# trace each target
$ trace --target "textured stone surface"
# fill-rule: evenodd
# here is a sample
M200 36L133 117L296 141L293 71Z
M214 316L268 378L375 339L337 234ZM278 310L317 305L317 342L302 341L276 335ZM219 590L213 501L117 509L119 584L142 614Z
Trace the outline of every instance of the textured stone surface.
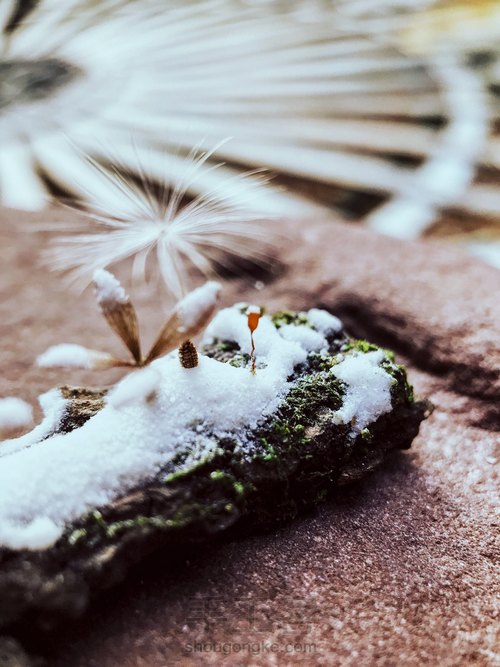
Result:
M301 308L313 302L344 314L355 334L365 334L400 349L414 366L409 376L420 393L429 396L436 406L410 452L400 454L359 486L325 505L315 515L298 520L277 532L212 547L168 568L159 557L135 573L128 583L99 603L88 617L73 626L50 662L54 667L161 667L168 664L286 665L291 664L346 665L495 665L498 577L493 569L496 555L493 508L498 503L495 458L498 454L499 333L500 316L496 302L500 274L441 245L383 240L359 228L317 221L304 226L286 225L291 238L281 245L279 257L291 267L262 290L235 282L223 295L227 303L245 298L275 307ZM0 285L1 395L16 394L32 400L43 390L64 382L94 384L113 377L32 369L32 358L51 344L65 340L119 351L96 312L90 293L77 301L33 261L41 238L22 231L34 223L34 217L5 212L0 215L0 250L3 277ZM162 315L143 290L137 299L146 337L156 330ZM221 641L229 652L250 641L240 652L221 657ZM189 644L206 641L204 652L189 651ZM291 642L298 647L315 653L285 652ZM274 642L282 652L269 652L269 641Z

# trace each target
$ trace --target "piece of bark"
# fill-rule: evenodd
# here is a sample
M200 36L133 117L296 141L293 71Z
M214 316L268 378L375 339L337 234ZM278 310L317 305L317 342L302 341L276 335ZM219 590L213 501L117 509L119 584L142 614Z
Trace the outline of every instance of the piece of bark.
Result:
M391 409L365 428L356 430L355 424L339 422L335 415L347 399L345 384L329 372L339 352L347 359L368 353L376 347L348 339L343 332L331 332L328 354L310 353L306 362L295 369L296 381L276 412L268 417L256 429L243 431L240 437L249 441L244 453L238 447L238 435L217 440L217 449L200 461L188 464L184 461L190 450L182 450L155 475L109 505L101 507L69 525L63 536L53 547L37 552L0 548L0 626L33 627L48 628L83 611L92 596L122 579L131 566L159 547L175 551L182 547L210 539L230 529L235 535L270 527L325 499L334 487L348 484L361 478L380 464L390 450L409 447L428 409L425 403L415 401L403 369L387 354L381 363L383 369L392 376ZM68 432L79 427L103 407L103 392L66 388L61 390L68 403L57 432ZM205 353L225 363L246 364L236 344L220 341L204 349Z

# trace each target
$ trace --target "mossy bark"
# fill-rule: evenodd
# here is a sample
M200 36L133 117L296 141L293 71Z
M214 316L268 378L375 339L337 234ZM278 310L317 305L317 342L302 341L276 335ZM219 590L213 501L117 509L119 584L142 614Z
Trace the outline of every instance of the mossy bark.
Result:
M0 626L21 626L27 622L48 628L65 617L79 615L87 606L92 596L122 579L131 565L156 549L168 547L172 550L213 538L220 534L244 533L270 527L325 499L333 489L358 479L379 465L390 450L409 448L427 409L426 403L415 401L403 368L395 364L391 352L385 355L382 366L394 379L391 392L392 409L358 434L353 434L352 424L336 424L332 413L342 406L346 387L328 371L338 360L338 356L365 353L377 348L369 343L348 339L343 332L330 335L328 353L311 353L306 363L295 369L293 387L275 414L264 420L257 429L242 434L247 444L242 449L239 436L217 441L210 454L189 465L189 452L180 452L156 476L109 505L92 512L67 527L65 534L53 547L40 552L0 550ZM105 392L65 388L61 390L68 404L60 430L66 432L79 427L102 407ZM220 341L202 350L206 354L236 366L249 361L232 342ZM294 313L284 313L274 317L276 327L294 320Z

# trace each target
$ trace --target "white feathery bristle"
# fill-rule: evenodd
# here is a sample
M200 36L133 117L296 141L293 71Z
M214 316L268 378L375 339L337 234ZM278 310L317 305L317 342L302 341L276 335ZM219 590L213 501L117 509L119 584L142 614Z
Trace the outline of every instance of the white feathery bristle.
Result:
M262 186L262 178L253 173L227 177L223 188L218 185L184 205L185 200L201 172L214 170L204 166L213 153L194 149L184 162L172 189L165 179L156 184L158 196L152 194L152 184L144 174L139 184L115 172L109 173L95 164L96 177L118 190L129 210L119 215L104 206L89 207L89 216L98 228L91 234L78 227L72 227L72 234L58 237L47 258L56 270L71 270L74 279L86 279L94 272L94 277L103 298L128 298L114 278L103 272L102 267L110 266L129 257L134 257L133 276L145 279L148 262L155 256L157 269L166 288L179 299L188 291L188 276L190 264L209 278L214 272L214 266L228 260L227 256L250 258L261 262L269 258L270 232L261 226L262 214L256 212L251 203L255 201ZM232 202L227 192L245 183L247 196Z

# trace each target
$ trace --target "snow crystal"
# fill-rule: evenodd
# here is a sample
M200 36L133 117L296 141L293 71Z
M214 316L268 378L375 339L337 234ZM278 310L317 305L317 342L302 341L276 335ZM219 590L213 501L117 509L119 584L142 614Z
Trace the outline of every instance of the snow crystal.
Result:
M59 425L65 410L67 402L62 396L58 389L54 389L39 396L38 400L44 414L44 420L30 432L18 438L6 440L0 442L0 458L9 455L43 440L55 432Z
M107 403L116 408L138 401L143 401L152 398L158 389L161 381L161 377L158 371L152 367L148 367L132 373L121 381L107 397Z
M38 550L46 548L52 545L62 535L63 527L54 523L53 521L46 517L37 517L32 521L24 525L14 526L0 524L0 544L6 544L13 549L21 549Z
M327 347L327 341L323 335L307 326L301 325L288 324L280 327L279 332L282 338L288 341L295 341L308 351L318 351L326 347Z
M93 281L95 285L97 301L100 304L107 302L122 303L126 303L128 299L126 292L117 279L109 272L103 269L97 269L93 275Z
M209 281L199 288L192 291L183 299L179 303L177 307L181 315L183 322L183 326L188 330L197 324L200 312L213 308L218 298L221 288L220 284L213 281Z
M15 397L8 397L6 398L0 399L0 431L13 431L24 427L32 423L33 415L32 407L24 401Z
M206 329L203 341L207 343L212 342L216 339L233 341L237 343L243 353L251 354L251 338L248 326L247 315L240 312L244 308L246 312L247 304L237 304L232 308L220 310ZM255 343L257 358L261 360L266 360L269 354L274 351L278 354L280 349L293 350L302 357L297 363L305 360L306 354L299 344L290 342L290 346L284 346L282 339L268 315L260 318L259 325L253 334Z
M373 422L381 415L391 410L391 387L395 379L379 365L384 357L384 353L381 349L367 353L361 353L350 355L338 364L332 367L330 372L336 377L346 383L347 387L343 405L336 413L338 423L353 423L352 434L357 434L369 424Z
M219 437L236 433L244 427L251 429L263 418L275 411L292 385L287 380L296 365L305 361L311 341L301 331L298 340L285 340L268 316L263 315L255 334L256 356L261 367L254 376L248 368L236 367L199 354L199 366L189 369L182 368L177 354L172 353L153 362L148 369L133 374L116 387L103 409L75 431L53 435L33 444L35 429L29 447L26 438L15 452L16 441L10 441L10 455L0 456L0 544L14 548L45 548L59 538L67 523L113 500L156 472L179 452L194 445L201 434L211 434L203 443L204 450L215 449ZM359 427L390 407L388 392L391 378L377 366L382 354L371 353L335 366L335 373L348 384L347 403L341 416L347 421L356 416ZM244 351L249 351L251 344L246 315L235 307L219 312L208 328L207 337L235 340ZM204 303L219 290L214 286L203 290L199 297ZM52 424L58 407L54 398ZM152 400L143 400L153 393Z
M314 308L307 311L307 316L310 323L314 326L316 330L324 334L327 334L331 332L340 332L343 327L342 321L340 319L326 311L321 309Z
M36 362L39 367L72 367L76 368L89 369L93 367L95 361L108 356L103 353L99 353L76 344L63 343L49 347L45 352L38 356Z

